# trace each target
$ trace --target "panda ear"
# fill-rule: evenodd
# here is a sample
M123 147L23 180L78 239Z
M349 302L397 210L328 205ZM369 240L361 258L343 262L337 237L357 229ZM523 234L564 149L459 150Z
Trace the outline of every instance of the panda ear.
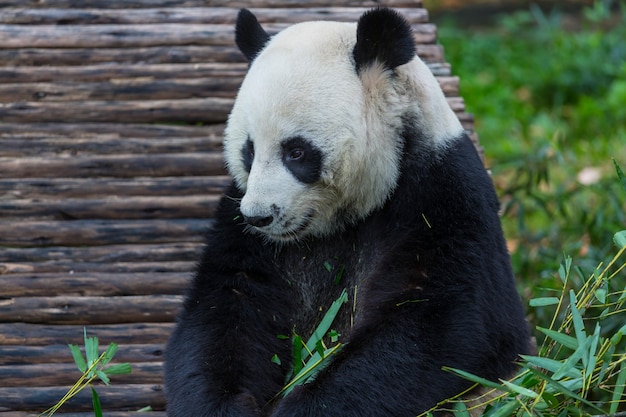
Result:
M261 26L253 13L246 9L241 9L238 14L235 30L235 40L237 45L240 50L248 60L251 63L254 59L267 43L270 37L266 31Z
M387 69L394 69L398 66L405 64L415 57L416 49L411 28L407 21L396 11L386 8L377 8L365 12L359 20L357 27L357 39L353 52L357 73L376 62L383 65Z

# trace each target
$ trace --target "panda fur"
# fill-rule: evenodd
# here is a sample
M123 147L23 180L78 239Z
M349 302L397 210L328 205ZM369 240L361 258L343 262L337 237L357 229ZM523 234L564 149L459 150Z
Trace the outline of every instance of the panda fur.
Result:
M250 11L240 10L236 27L236 42L251 64L238 94L225 131L224 153L233 182L222 198L202 256L166 352L165 384L168 416L306 417L321 416L415 416L472 386L441 367L456 367L494 381L514 373L518 354L530 352L529 335L498 216L499 205L491 179L428 67L417 57L410 27L397 12L381 7L364 13L358 23L312 22L296 24L270 38ZM283 397L278 396L292 363L292 341L277 336L298 333L307 339L345 287L350 298L333 323L345 346L313 380Z

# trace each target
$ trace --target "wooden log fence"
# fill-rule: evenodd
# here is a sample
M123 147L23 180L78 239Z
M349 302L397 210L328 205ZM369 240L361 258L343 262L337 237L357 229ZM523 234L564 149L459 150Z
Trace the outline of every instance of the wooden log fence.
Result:
M33 417L56 403L79 376L66 344L83 344L83 331L99 338L102 347L113 341L120 346L114 362L130 362L133 374L112 376L112 386L96 385L107 417L165 417L162 375L164 349L221 193L229 182L221 150L224 124L248 65L234 44L234 24L239 7L251 8L270 33L305 20L356 21L365 10L383 4L400 9L412 25L418 52L437 78L450 104L472 137L473 120L459 94L459 84L436 41L436 29L418 0L210 0L0 0L0 417ZM86 390L55 414L61 417L87 417L93 404Z

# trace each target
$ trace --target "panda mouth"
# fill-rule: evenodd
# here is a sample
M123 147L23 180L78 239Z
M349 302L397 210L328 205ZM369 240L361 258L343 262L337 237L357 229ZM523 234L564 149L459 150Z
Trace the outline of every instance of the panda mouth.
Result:
M314 216L314 210L310 209L304 216L304 220L296 227L287 231L280 233L275 234L270 232L268 235L275 240L286 241L296 240L311 224L313 220Z

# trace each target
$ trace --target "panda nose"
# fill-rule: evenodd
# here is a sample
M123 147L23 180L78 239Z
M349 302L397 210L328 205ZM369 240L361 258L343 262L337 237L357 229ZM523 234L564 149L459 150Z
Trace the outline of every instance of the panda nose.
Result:
M273 220L273 216L244 216L244 221L248 224L252 226L259 227L263 227L269 225Z

